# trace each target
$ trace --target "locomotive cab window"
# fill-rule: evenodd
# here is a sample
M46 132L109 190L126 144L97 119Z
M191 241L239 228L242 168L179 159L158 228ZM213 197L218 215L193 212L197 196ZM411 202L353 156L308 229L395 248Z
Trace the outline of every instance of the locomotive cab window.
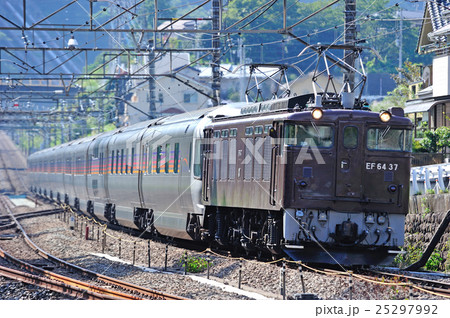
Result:
M367 147L369 150L384 151L406 151L410 152L412 149L412 130L390 128L392 127L388 126L385 128L369 128L367 135Z
M358 128L354 126L346 126L344 129L343 144L345 148L353 149L357 147L358 143Z
M222 135L221 133L222 138L228 138L229 132L229 130L228 129L224 129L223 131L222 129Z
M296 124L288 123L285 127L285 144L289 146L299 146L301 147L306 146L316 148L330 148L333 146L334 138L334 132L332 126L326 126L306 124Z

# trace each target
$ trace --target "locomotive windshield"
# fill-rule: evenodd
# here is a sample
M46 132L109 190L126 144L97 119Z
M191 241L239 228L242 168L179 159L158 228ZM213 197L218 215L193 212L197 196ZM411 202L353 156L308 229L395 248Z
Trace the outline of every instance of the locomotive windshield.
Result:
M412 131L404 129L396 129L388 127L384 128L372 128L368 129L367 142L367 146L369 150L410 151L412 150Z
M291 124L287 123L285 131L285 144L291 146L305 146L321 148L330 148L333 146L334 136L334 132L333 127L329 126L323 126L317 125L313 123L309 124Z

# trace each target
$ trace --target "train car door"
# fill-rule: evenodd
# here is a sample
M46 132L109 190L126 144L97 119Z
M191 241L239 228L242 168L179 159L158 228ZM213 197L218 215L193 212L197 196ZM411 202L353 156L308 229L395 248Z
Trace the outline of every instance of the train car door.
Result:
M143 129L139 134L137 139L139 147L135 147L140 149L139 159L138 176L138 194L140 203L140 207L145 207L145 205L142 182L143 182L143 175L147 173L148 165L149 147L148 140L146 143L144 140L144 136L147 131L147 129Z
M351 122L352 121L341 121L339 125L336 161L336 183L335 190L336 196L341 197L360 198L363 194L364 189L363 188L362 176L364 147L363 136L364 128L363 124Z
M209 201L210 197L210 190L211 180L210 180L212 168L211 160L210 155L211 157L211 146L213 133L213 129L205 129L204 131L205 145L195 145L202 147L201 153L202 155L200 159L203 161L202 168L203 166L202 176L202 180L203 184L202 189L202 197L205 202ZM197 143L201 142L198 139Z

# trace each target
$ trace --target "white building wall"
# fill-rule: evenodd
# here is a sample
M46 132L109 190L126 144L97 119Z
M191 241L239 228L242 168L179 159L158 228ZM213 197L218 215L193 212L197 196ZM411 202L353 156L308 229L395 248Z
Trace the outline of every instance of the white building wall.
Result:
M437 56L439 57L434 57L433 62L433 97L449 95L450 93L450 83L449 79L450 69L450 56Z

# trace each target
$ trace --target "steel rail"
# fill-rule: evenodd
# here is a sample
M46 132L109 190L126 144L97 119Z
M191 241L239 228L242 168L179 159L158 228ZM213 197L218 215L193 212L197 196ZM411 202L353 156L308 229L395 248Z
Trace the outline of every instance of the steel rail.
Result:
M68 269L74 270L83 274L89 277L94 278L108 284L114 285L130 291L138 293L146 296L150 296L152 299L173 300L182 300L186 299L186 298L146 288L130 283L119 280L85 269L73 264L69 263L50 254L49 254L36 245L29 237L26 232L12 213L11 209L6 205L4 205L13 220L16 224L17 228L21 231L25 241L34 251L42 257L51 261L59 264L64 267ZM5 198L3 197L0 199L4 202Z
M89 297L88 299L119 299L134 300L143 299L143 298L97 286L81 281L59 274L46 270L16 258L5 251L0 246L0 257L1 257L21 268L33 273L38 274L46 278L46 280L55 281L65 285L65 287L75 288L77 292L81 291L88 292L89 295L94 293L94 298ZM8 209L3 197L0 200L4 207ZM38 286L41 286L40 280L36 280ZM59 289L54 291L62 292ZM41 276L31 275L37 277Z
M77 298L96 300L111 299L109 300L121 299L116 297L105 295L100 294L80 288L66 284L62 282L31 274L15 270L4 266L0 266L0 275L8 278L44 288L50 290Z
M366 270L370 273L380 276L385 276L394 277L420 285L420 287L428 290L449 295L450 295L450 283L427 279L422 278L408 275L377 271L373 270Z

